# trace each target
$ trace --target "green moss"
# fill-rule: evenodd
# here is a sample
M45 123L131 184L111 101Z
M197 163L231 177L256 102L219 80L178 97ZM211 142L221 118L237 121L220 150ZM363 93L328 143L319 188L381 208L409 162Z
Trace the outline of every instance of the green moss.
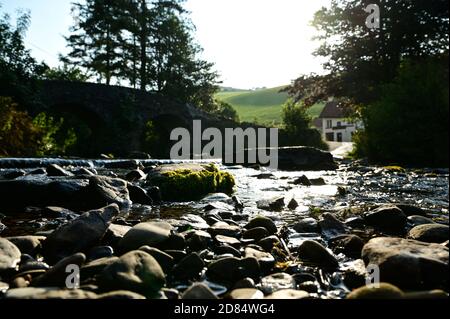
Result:
M164 172L159 176L154 177L150 180L152 184L159 187L161 191L163 199L167 201L186 201L197 200L211 193L215 193L220 192L228 194L232 194L234 190L235 182L234 176L227 172L221 171L213 164L209 165L204 165L202 170L197 171L188 169L181 169L172 171Z

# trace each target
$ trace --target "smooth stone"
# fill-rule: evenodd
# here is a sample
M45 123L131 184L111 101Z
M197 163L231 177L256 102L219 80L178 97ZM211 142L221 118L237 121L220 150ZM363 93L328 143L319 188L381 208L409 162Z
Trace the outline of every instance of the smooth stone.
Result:
M417 215L412 215L414 216L410 216L406 219L408 219L408 223L414 227L422 225L431 224L435 224L435 222L431 219L423 216Z
M169 239L171 234L172 226L167 223L148 222L146 223L141 223L135 226L128 231L119 243L120 250L124 252L131 251L143 246L157 247Z
M283 289L275 292L267 296L266 295L266 299L288 300L293 299L305 299L309 297L309 293L305 291L300 290L288 289Z
M289 208L287 209L293 210L297 209L299 206L299 204L293 197L290 202L289 202L287 206Z
M260 285L262 290L265 294L271 294L277 291L285 289L295 289L296 283L295 278L290 275L286 273L277 273L265 277L261 279Z
M312 179L309 179L313 187L314 186L323 186L327 185L324 179L322 178L316 178Z
M64 169L60 166L56 164L52 164L46 167L46 172L48 176L57 177L66 177L73 176L73 174L68 171Z
M302 176L294 180L293 184L296 185L308 186L312 186L312 184L310 180L304 175L302 175Z
M119 213L119 208L117 204L113 204L104 208L87 212L82 215L78 218L60 227L49 235L42 244L42 248L43 254L47 262L51 263L55 263L61 259L76 253L85 251L99 244L101 240L104 236L111 222Z
M80 274L82 280L83 280L94 277L96 275L102 272L106 267L119 260L119 257L114 256L112 257L108 257L95 260L92 261L85 264L81 267Z
M407 217L399 207L390 205L392 206L386 205L388 206L383 206L365 214L364 213L364 218L367 224L376 228L382 231L398 234L403 233L407 224Z
M255 282L252 278L245 278L240 280L234 285L233 289L239 289L250 288L254 288L256 287Z
M402 204L401 204L394 205L403 211L403 213L407 216L412 216L417 215L422 216L426 216L427 214L424 210L418 207L410 205Z
M368 273L366 265L362 259L357 259L348 266L343 270L343 280L345 285L350 289L356 289L365 285L366 284L366 280L369 274Z
M329 213L325 213L323 214L322 214L320 219L318 223L321 230L322 235L326 238L330 239L347 233L347 230L344 224L333 215Z
M357 259L361 258L361 253L365 243L359 236L353 235L342 235L332 239L330 244L333 248L334 251L338 253L342 253L348 257Z
M292 226L292 227L296 232L301 233L315 233L319 232L319 228L318 223L314 218L304 218Z
M132 227L131 226L121 225L113 223L111 223L106 232L101 243L106 245L111 246L115 249L117 249L120 241L125 235Z
M305 262L329 268L337 268L339 265L336 259L324 246L319 243L315 241L310 240L306 240L297 248L297 252L300 259Z
M129 290L143 295L150 298L154 298L165 284L165 276L161 267L155 259L150 255L143 251L131 251L119 258L119 259L108 266L100 273L98 280L101 287L111 290Z
M240 251L230 245L226 244L223 244L214 248L214 252L219 255L228 254L238 258L242 257L242 255ZM240 244L239 245L240 247Z
M385 299L383 300L390 299L401 299L404 297L404 293L397 287L388 283L380 283L378 288L378 285L370 285L359 288L351 292L347 297L347 299Z
M12 243L19 249L22 254L27 254L32 256L36 256L37 253L39 253L41 248L42 248L42 244L41 244L46 238L47 237L39 236L19 236L15 237L7 237L8 240Z
M0 274L6 271L14 270L17 266L21 259L21 253L17 246L8 240L4 238L0 238Z
M235 283L240 280L247 277L252 278L257 278L260 273L260 266L258 262L255 258L247 258L241 259L234 257L228 257L212 262L208 267L206 274L207 278L214 282L223 283Z
M147 191L140 187L135 185L128 184L127 188L129 192L129 195L130 199L133 203L150 206L153 205L153 201L149 195L148 195Z
M231 299L240 300L244 299L251 300L258 299L262 299L264 298L264 294L260 290L252 288L243 288L239 289L236 289L230 292L228 296Z
M97 294L88 291L84 291L80 289L70 290L62 290L58 288L40 288L29 287L23 288L11 289L6 292L5 297L7 299L69 299L67 300L76 299L97 299Z
M231 225L225 222L219 222L209 227L208 232L213 236L221 235L222 236L232 237L239 238L241 234L241 230L239 226Z
M103 258L112 257L114 254L114 250L112 247L108 246L95 246L97 247L93 247L89 252L87 256L89 261L90 261Z
M182 294L181 299L194 300L201 299L199 300L219 299L209 287L202 283L195 283L190 287Z
M185 235L186 243L189 248L193 251L200 251L206 249L211 246L211 245L213 241L211 235L207 232L199 230L195 230Z
M156 248L147 246L144 246L139 248L139 250L143 251L151 255L160 265L164 272L165 273L167 273L172 270L172 269L174 265L174 258L170 255Z
M256 241L260 240L269 236L269 234L268 230L264 227L257 227L245 231L242 235L242 238L245 239L251 239Z
M147 175L141 170L139 169L135 169L137 170L133 170L128 173L127 173L125 178L127 181L134 182L146 179Z
M36 287L65 287L65 281L68 275L66 271L67 266L72 265L77 265L79 268L86 260L86 256L82 253L78 253L71 256L65 258L61 260L42 275L36 278L31 282L31 286Z
M262 271L265 272L270 270L274 267L276 262L274 257L269 253L260 251L252 248L247 247L246 249L245 247L244 254L245 258L255 258L259 263Z
M217 235L216 237L215 235L215 240L220 244L230 245L230 246L239 248L241 244L241 242L237 239L236 238L219 235Z
M34 270L47 270L50 268L48 264L44 263L46 262L31 260L33 261L28 261L24 263L21 263L19 270L20 273L26 272Z
M192 253L183 259L177 264L173 268L171 273L176 279L181 280L186 280L193 279L197 278L205 266L203 261L197 253Z
M426 224L415 227L411 229L408 235L409 239L430 243L442 243L449 240L449 226L437 224L435 223L433 224Z
M399 238L380 237L370 240L364 247L362 253L363 259L367 265L377 265L380 269L381 281L393 284L404 289L433 289L440 288L448 283L449 279L449 274L448 270L449 262L449 251L447 247L439 244L433 244Z
M273 235L274 236L271 236L264 238L257 242L257 245L264 249L264 251L268 252L272 252L273 248L276 246L281 247L281 242L279 238L277 236Z
M117 291L114 291L98 295L98 299L110 299L129 300L141 300L146 299L145 297L141 295L134 292L128 291L121 290Z
M268 200L264 199L257 202L257 208L268 211L275 212L282 212L285 207L285 198L283 197L279 197L272 199Z
M262 216L258 216L250 220L248 224L244 227L247 229L251 229L259 227L262 227L266 228L269 233L269 235L273 235L277 233L278 231L276 226L273 220L267 217Z
M0 281L0 293L4 293L5 291L9 289L9 285L7 283Z

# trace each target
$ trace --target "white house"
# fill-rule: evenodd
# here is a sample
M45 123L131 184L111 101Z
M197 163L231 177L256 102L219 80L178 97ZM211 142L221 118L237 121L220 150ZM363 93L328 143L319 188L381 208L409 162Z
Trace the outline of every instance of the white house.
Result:
M347 117L346 117L344 109L340 107L337 102L328 102L322 112L318 119L314 123L321 133L324 140L330 142L353 142L353 136L357 130L362 128L362 124L349 122Z

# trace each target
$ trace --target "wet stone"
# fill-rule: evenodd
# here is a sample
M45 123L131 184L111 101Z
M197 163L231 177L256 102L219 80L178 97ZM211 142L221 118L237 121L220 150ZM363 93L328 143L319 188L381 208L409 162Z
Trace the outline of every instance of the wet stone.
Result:
M166 223L149 222L147 223L141 223L137 225L132 228L124 235L119 244L121 251L131 251L147 245L151 247L153 246L156 247L167 241L170 237L172 226Z
M407 222L407 218L401 209L395 206L383 206L365 214L364 218L367 224L369 225L390 233L404 233Z
M276 299L280 300L297 299L305 299L309 297L309 293L305 291L300 290L288 289L282 289L284 290L279 290L267 296L265 299Z
M228 296L231 299L236 299L234 300L241 299L249 299L247 300L256 299L262 299L264 298L264 294L260 290L252 288L243 288L239 289L236 289L230 292Z
M194 279L200 276L199 274L203 269L205 265L203 261L197 253L192 253L179 262L177 265L175 265L172 271L172 275L177 279L182 280Z
M315 241L309 240L305 240L297 249L297 253L300 259L305 262L324 267L329 268L338 268L338 263L335 257L323 246L319 243Z
M8 240L0 237L0 276L4 272L14 270L17 266L20 261L21 257L21 253L19 249L12 243Z
M306 218L301 220L292 226L292 227L296 232L301 233L315 233L319 232L319 227L317 221L313 218Z
M65 283L67 276L66 270L67 266L72 265L76 265L80 267L86 260L86 256L82 253L78 253L71 256L65 258L61 260L56 264L49 270L44 274L36 278L32 282L32 286L37 287L65 287Z
M344 224L333 215L329 213L325 213L323 214L322 214L320 219L318 223L321 230L323 236L326 238L330 239L347 233L347 230Z
M260 287L262 291L266 294L271 294L277 291L284 289L295 289L296 283L295 279L290 275L286 273L277 273L265 277L261 279Z
M174 265L174 258L170 255L156 248L151 247L147 246L144 246L139 248L139 250L143 251L155 258L155 259L160 265L164 272L165 273L167 273L172 270L172 269Z
M230 245L230 246L238 248L241 244L241 242L237 239L233 237L229 237L220 235L216 235L218 236L215 236L215 240L220 244Z
M268 200L264 199L257 202L257 207L262 210L270 211L275 212L282 212L285 207L285 201L284 197L279 197L272 199Z
M181 299L185 299L189 300L190 299L194 300L199 299L205 300L212 299L219 299L209 287L202 283L195 283L190 287L182 294Z
M334 238L331 240L330 245L337 254L342 253L351 258L357 258L355 259L361 258L361 253L365 243L359 236L353 235L343 235Z
M449 226L434 223L432 224L426 224L415 227L411 229L408 235L408 238L411 239L429 243L442 243L449 240Z
M7 239L16 246L20 250L22 254L27 254L33 256L34 256L41 251L42 245L41 243L46 239L46 237L40 236L19 236L15 237L8 237Z
M248 230L243 233L242 236L243 239L249 239L257 241L266 237L269 236L269 233L267 229L263 227L257 227Z
M277 236L273 235L274 236L271 236L264 238L257 242L257 245L264 249L264 251L269 252L271 252L274 247L276 246L280 247L281 246L281 242L279 238Z
M231 225L227 223L223 222L218 222L209 228L208 231L212 236L220 235L229 237L233 237L237 238L241 235L241 230L239 226Z
M254 229L252 228L262 227L266 228L270 235L273 235L277 233L277 228L273 220L267 217L261 216L257 216L259 217L254 218L251 220L249 222L245 227L247 229Z
M419 225L433 224L435 223L432 219L418 215L412 215L414 216L410 216L406 219L408 220L408 224L412 226L412 227L421 226Z
M112 247L108 246L95 246L97 247L93 247L89 252L87 256L89 261L90 261L103 258L111 257L114 255L114 251Z

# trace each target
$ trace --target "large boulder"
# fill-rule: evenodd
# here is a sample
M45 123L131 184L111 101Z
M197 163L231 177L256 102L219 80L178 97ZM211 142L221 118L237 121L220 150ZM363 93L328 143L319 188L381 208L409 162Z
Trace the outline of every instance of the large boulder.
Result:
M285 148L278 148L278 154L279 158L278 167L281 170L292 171L311 170L309 171L332 170L337 169L337 165L334 161L333 157L331 153L314 148L310 147L287 147Z
M393 284L404 289L410 289L437 288L444 287L448 284L449 278L448 268L449 264L449 251L447 247L437 244L431 244L407 239L382 237L370 240L364 247L362 253L363 259L367 265L374 265L379 267L380 271L381 281Z
M163 200L170 201L186 201L197 200L211 193L221 193L232 194L235 183L234 177L228 172L221 171L213 164L208 165L202 164L178 164L174 165L160 165L149 173L147 179L152 185L160 188Z
M46 178L44 179L31 176L26 177L14 180L6 180L0 181L0 192L2 195L2 207L6 213L15 212L19 212L29 206L39 207L56 206L67 208L73 210L82 210L97 209L113 203L117 204L122 209L128 209L131 205L127 186L127 182L120 179L100 176L93 176L88 179L84 178Z
M168 241L171 235L172 227L170 224L163 222L147 222L145 223L141 223L135 226L126 233L124 237L120 240L119 244L119 248L122 252L126 252L139 249L142 246L159 247L164 243Z
M119 213L119 208L115 203L104 208L87 212L82 215L78 218L62 226L50 234L43 243L43 254L47 261L51 263L55 263L61 259L76 253L85 251L99 244L108 229L111 222Z

